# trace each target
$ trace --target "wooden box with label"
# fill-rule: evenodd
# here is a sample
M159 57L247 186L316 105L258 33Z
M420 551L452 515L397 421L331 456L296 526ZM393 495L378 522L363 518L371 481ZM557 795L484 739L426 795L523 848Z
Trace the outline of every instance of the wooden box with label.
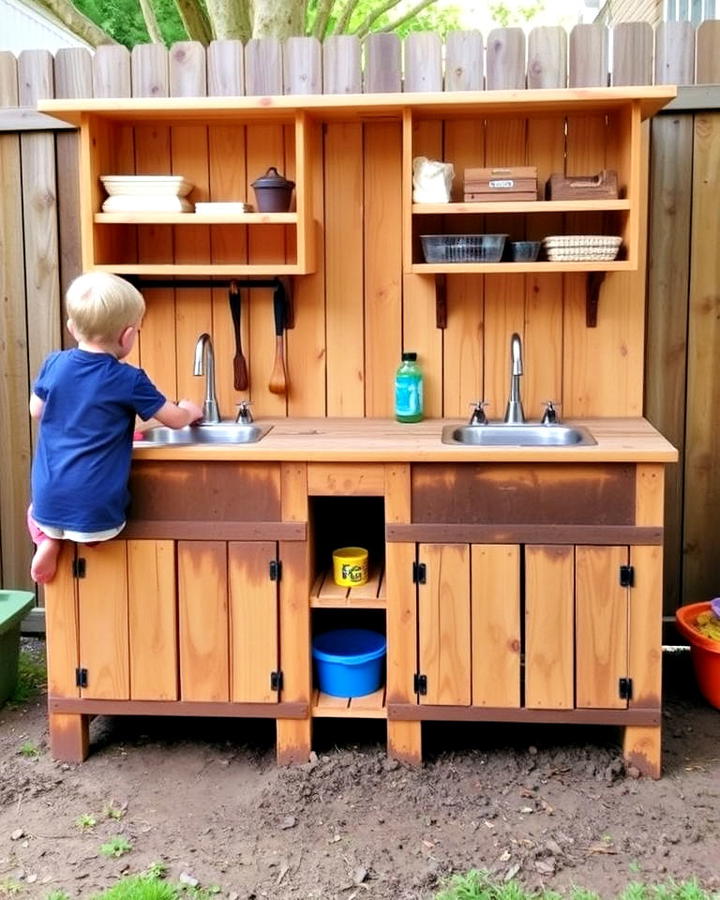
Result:
M529 166L513 166L511 167L481 168L469 168L464 170L464 201L491 201L512 200L525 201L537 199L537 168Z

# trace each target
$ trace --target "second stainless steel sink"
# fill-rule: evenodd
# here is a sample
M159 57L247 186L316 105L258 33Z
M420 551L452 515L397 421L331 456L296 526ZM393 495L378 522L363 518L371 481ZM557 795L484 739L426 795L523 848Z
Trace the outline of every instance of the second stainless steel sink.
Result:
M151 428L145 433L142 441L136 441L135 446L150 444L155 446L162 445L223 444L243 444L254 443L262 439L271 429L272 425L248 424L222 422L222 423L192 426L177 429L161 426Z
M558 424L498 424L449 425L444 427L442 433L442 442L448 444L460 444L476 446L521 446L544 447L593 445L597 443L588 430L582 426L573 426Z

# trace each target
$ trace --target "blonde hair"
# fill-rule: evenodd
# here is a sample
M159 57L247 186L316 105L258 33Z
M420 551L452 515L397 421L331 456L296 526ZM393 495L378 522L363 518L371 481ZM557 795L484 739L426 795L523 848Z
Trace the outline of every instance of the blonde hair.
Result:
M77 331L84 339L105 342L115 341L125 328L136 324L141 320L145 312L145 304L142 294L127 281L113 274L104 272L90 272L77 277L70 285L66 294L66 311Z

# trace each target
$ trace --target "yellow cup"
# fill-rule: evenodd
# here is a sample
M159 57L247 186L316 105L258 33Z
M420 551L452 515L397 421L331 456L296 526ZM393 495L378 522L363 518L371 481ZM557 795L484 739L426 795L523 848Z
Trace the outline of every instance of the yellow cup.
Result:
M334 580L337 585L347 587L355 587L366 583L368 579L368 550L358 547L344 547L333 551L333 566Z

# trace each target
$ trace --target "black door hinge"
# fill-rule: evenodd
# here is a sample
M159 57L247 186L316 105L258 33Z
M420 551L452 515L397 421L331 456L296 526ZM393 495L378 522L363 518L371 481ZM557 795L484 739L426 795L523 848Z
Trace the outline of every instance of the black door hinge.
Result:
M72 563L72 576L75 578L86 578L86 562L85 558L79 557L74 559Z
M415 584L426 584L426 564L423 563L413 562L413 566L412 579Z
M75 671L75 680L76 686L84 688L88 686L88 672L86 668L82 668L78 667Z
M278 560L271 560L269 564L269 576L271 581L280 581L282 572L282 563Z
M414 676L414 693L422 695L427 695L427 676L422 674L416 673Z
M282 671L272 671L270 677L270 683L272 691L278 691L282 690L283 684L283 675Z
M634 587L634 567L630 565L622 565L620 568L620 586L625 587Z
M618 686L619 696L621 699L630 700L632 699L632 678L620 678Z

